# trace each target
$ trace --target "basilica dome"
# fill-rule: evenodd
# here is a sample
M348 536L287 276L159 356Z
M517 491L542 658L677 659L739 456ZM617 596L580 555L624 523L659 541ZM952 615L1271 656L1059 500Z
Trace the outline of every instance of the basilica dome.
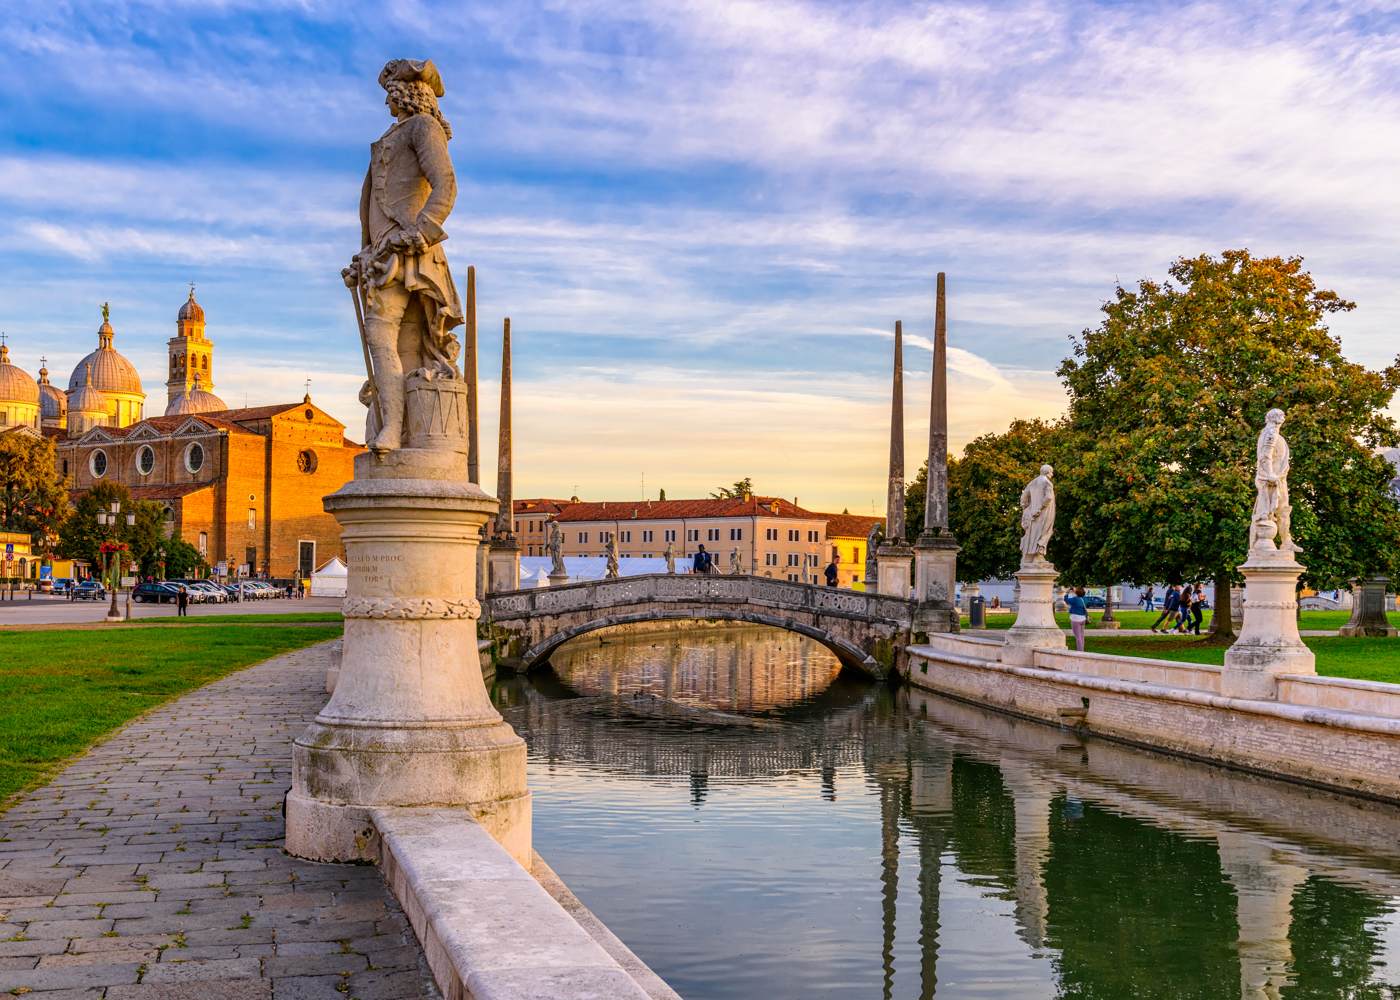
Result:
M38 385L40 396L41 419L45 425L61 427L65 425L68 401L64 392L50 382L45 360L41 358Z
M227 404L216 395L202 388L200 384L200 376L196 373L193 387L170 401L165 412L165 416L198 414L228 410Z
M113 347L114 331L109 319L108 306L103 305L103 322L98 331L98 348L82 359L73 370L68 387L70 395L76 390L80 390L89 377L93 387L105 397L111 424L119 427L138 422L142 417L145 396L136 367ZM70 399L70 411L74 408Z
M8 347L0 343L0 404L20 404L37 407L40 401L38 385L30 375L10 362Z
M68 408L71 413L94 414L100 412L105 413L108 408L107 401L104 395L94 384L90 368L82 367L83 384L76 389L70 389L67 395L68 399Z

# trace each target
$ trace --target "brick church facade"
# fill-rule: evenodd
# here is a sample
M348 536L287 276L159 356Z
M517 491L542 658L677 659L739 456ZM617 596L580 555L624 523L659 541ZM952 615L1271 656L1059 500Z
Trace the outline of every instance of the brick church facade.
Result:
M177 335L168 341L167 402L163 416L145 416L146 396L134 366L114 348L115 332L105 305L96 348L75 367L66 392L50 383L44 366L37 382L4 364L16 390L6 393L25 403L32 395L40 419L16 421L0 432L41 434L54 440L58 465L75 498L104 481L126 485L134 499L154 501L163 508L168 537L180 537L198 548L207 563L231 577L241 574L284 579L307 575L334 556L345 557L337 522L322 509L322 498L353 478L353 458L365 448L345 437L345 426L313 403L308 393L300 402L231 409L214 393L213 342L206 337L204 312L191 290L177 317Z

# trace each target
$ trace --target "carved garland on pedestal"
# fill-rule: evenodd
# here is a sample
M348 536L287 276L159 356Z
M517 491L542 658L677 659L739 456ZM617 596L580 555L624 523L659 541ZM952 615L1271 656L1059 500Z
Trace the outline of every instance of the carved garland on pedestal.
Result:
M375 598L358 597L345 599L342 612L345 618L391 620L427 620L478 619L481 614L481 605L475 598L463 601L433 598Z

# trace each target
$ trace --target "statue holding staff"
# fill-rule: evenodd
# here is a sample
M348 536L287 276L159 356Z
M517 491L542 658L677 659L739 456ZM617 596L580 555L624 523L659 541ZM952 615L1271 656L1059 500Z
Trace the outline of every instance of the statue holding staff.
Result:
M1026 486L1020 497L1022 534L1021 549L1023 566L1048 562L1047 553L1048 545L1053 532L1056 509L1052 466L1047 464L1040 467L1040 474Z
M386 64L378 77L393 124L371 147L370 163L362 190L360 208L362 248L341 275L354 295L369 376L361 395L372 412L367 426L369 447L380 454L403 445L407 377L458 379L456 360L461 348L451 330L464 322L463 310L441 245L448 237L443 227L456 199L456 180L447 146L452 132L436 101L445 93L441 78L432 61L397 59Z
M1273 551L1297 552L1299 548L1294 544L1291 534L1291 511L1287 478L1289 473L1291 455L1289 447L1280 430L1286 416L1282 409L1274 408L1267 412L1264 426L1259 435L1256 446L1256 502L1253 510L1251 547Z

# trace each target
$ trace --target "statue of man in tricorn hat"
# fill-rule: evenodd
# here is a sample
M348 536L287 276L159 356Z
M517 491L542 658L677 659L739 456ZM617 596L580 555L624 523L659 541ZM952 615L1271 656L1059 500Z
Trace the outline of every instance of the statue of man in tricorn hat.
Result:
M445 88L432 61L397 59L387 63L377 79L386 92L385 104L395 121L371 147L371 157L359 204L363 246L342 274L363 311L362 330L370 373L361 398L370 408L367 445L380 454L403 444L407 377L414 374L426 379L459 378L456 362L460 347L451 330L464 322L463 310L441 245L448 237L443 227L456 199L456 180L447 147L452 132L437 103Z

